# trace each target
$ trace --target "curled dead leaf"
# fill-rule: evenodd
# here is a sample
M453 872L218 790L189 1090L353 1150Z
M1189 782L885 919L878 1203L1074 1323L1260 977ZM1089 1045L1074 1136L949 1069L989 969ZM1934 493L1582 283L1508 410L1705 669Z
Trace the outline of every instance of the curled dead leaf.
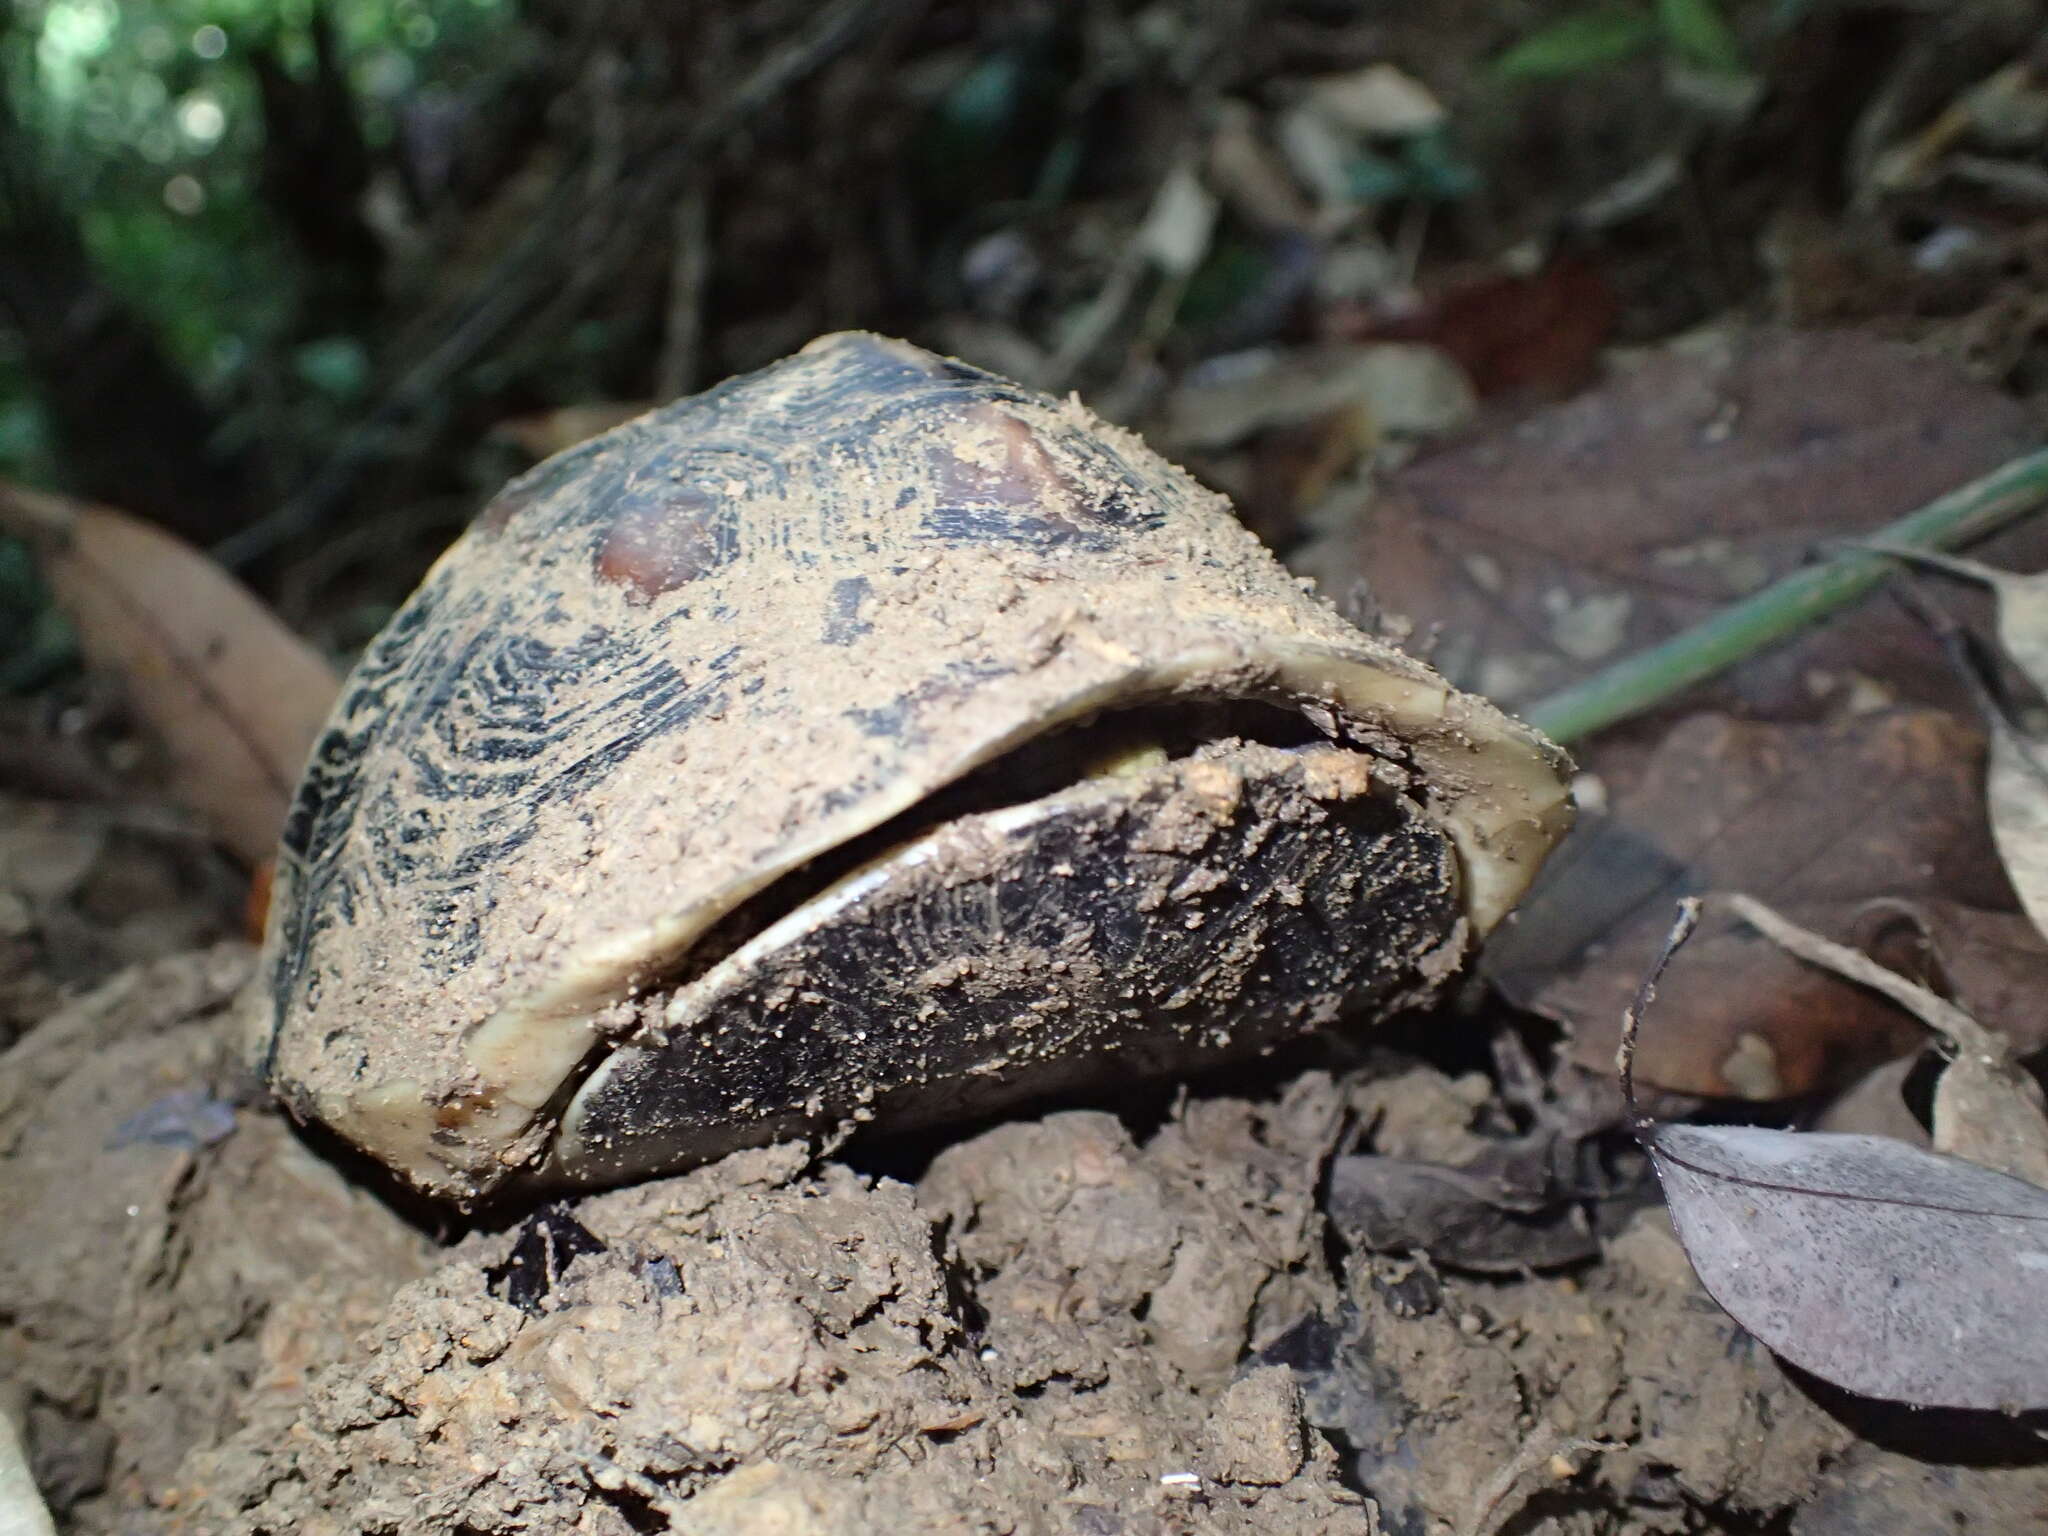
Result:
M1898 1004L1939 1034L1955 1054L1936 1082L1933 1110L1933 1148L2048 1189L2048 1124L2039 1083L2017 1064L2010 1042L2000 1033L1985 1028L1962 1009L1857 951L1800 928L1752 897L1731 894L1725 902L1732 913L1796 957L1864 986Z
M0 482L0 523L37 547L54 597L77 629L88 664L119 681L138 719L162 741L171 763L171 792L244 861L252 864L271 854L302 767L340 685L333 668L242 585L209 558L166 532L118 511Z

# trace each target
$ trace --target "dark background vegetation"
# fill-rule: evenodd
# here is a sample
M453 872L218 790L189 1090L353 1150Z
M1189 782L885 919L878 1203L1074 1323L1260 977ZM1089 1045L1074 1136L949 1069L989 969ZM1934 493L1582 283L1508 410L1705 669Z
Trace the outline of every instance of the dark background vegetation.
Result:
M1355 0L724 0L0 0L0 472L126 507L212 549L331 651L357 647L485 495L534 455L618 414L561 407L642 406L774 359L822 331L857 325L905 335L1084 397L1138 426L1190 367L1246 349L1409 332L1447 345L1490 397L1563 392L1602 342L1651 340L1726 312L1869 303L1870 284L1788 297L1773 262L1817 224L1829 258L1903 261L1932 225L1910 198L1872 197L1872 148L2027 46L2032 5L1894 6L1766 0L1457 0L1422 6ZM1316 80L1390 62L1437 95L1444 120L1426 133L1303 145L1290 114ZM68 664L61 629L37 599L25 557L0 549L8 685L31 688ZM1183 272L1133 249L1175 166L1195 166L1218 207ZM1888 318L1975 301L1885 289Z

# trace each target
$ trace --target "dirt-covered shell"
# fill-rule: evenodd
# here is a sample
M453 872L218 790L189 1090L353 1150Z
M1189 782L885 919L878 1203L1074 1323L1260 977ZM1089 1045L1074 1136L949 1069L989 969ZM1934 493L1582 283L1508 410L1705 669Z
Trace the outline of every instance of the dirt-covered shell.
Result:
M850 334L823 338L784 362L664 408L551 460L511 484L439 563L362 658L313 757L284 836L268 939L267 1071L286 1100L432 1191L468 1197L543 1155L572 1087L643 1020L635 1005L675 975L696 940L757 892L1039 737L1106 711L1214 699L1255 700L1300 712L1331 742L1374 755L1401 799L1450 840L1469 930L1483 933L1514 903L1568 820L1564 758L1538 735L1341 619L1282 570L1212 493L1088 411L895 341Z

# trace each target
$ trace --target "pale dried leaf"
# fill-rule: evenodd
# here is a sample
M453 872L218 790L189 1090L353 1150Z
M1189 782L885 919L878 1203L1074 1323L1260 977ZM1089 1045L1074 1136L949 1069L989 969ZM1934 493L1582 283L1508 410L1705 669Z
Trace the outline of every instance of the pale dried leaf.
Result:
M1469 421L1477 407L1471 384L1457 364L1441 349L1418 343L1383 342L1296 349L1283 354L1260 352L1215 359L1190 375L1169 397L1158 437L1178 451L1227 447L1270 428L1297 425L1347 408L1362 411L1374 433L1435 434Z
M1138 236L1140 248L1168 276L1184 279L1194 272L1208 252L1219 204L1191 165L1184 163L1174 166L1161 184Z
M2023 908L2039 930L2048 935L2048 747L2024 740L2004 721L1993 721L1986 787L1992 838Z
M1319 78L1310 85L1308 99L1319 112L1341 127L1364 136L1397 137L1428 133L1442 126L1446 117L1444 106L1427 86L1390 64L1380 63L1347 73Z
M1217 104L1215 127L1207 149L1205 168L1209 179L1236 215L1257 229L1314 234L1317 228L1316 214L1293 182L1287 170L1261 137L1257 112L1242 100L1226 99Z
M296 782L340 685L333 668L242 585L209 558L167 533L119 511L11 486L0 486L0 520L38 545L52 593L75 627L89 664L119 680L138 719L162 740L172 769L171 791L243 859L254 864L272 855Z
M1856 1393L1923 1406L2018 1411L2048 1402L2048 1191L1968 1162L1928 1153L1884 1137L1794 1133L1757 1128L1658 1125L1645 1134L1681 1241L1706 1288L1736 1321L1788 1361Z

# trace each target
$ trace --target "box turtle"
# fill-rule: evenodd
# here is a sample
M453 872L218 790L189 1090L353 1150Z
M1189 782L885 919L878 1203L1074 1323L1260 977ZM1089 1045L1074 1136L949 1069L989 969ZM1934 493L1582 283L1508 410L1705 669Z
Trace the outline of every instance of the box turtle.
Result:
M1519 897L1568 820L1565 758L1539 735L1339 617L1283 570L1214 494L1087 410L893 340L843 333L562 453L509 484L366 650L313 754L285 829L268 929L262 1050L269 1081L298 1116L323 1123L427 1192L468 1200L499 1186L613 1183L856 1120L925 1124L1117 1078L1184 1072L1347 1018L1373 1019L1427 998Z

